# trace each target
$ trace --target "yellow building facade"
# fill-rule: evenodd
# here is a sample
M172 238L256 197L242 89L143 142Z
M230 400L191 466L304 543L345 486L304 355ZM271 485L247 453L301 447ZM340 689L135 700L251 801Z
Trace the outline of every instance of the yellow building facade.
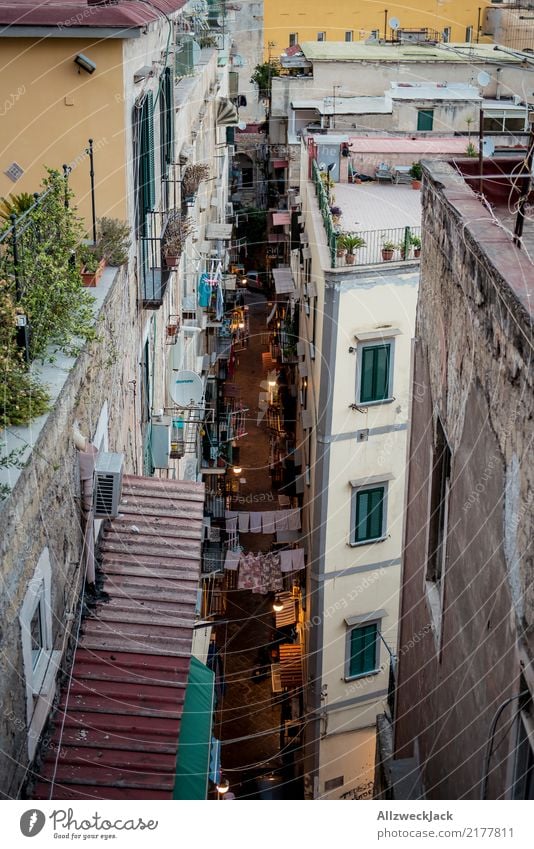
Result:
M123 45L120 39L65 39L2 38L2 62L3 72L0 76L0 102L2 106L4 130L1 143L0 196L39 191L45 167L59 168L64 163L72 168L70 182L80 214L90 223L90 182L88 157L83 155L89 139L93 137L95 156L95 189L98 202L98 214L123 219L127 218L126 179L125 109L120 106L124 99L123 62ZM73 60L77 54L89 55L97 67L91 75L80 70ZM4 173L12 163L17 163L24 172L15 183Z
M407 4L391 2L379 3L369 0L362 0L356 3L352 0L338 0L331 9L327 4L311 3L307 0L296 0L289 4L283 0L264 0L264 35L265 57L277 55L292 44L318 40L335 41L363 41L378 33L378 37L392 39L393 31L389 24L395 18L403 29L429 29L437 38L455 42L483 40L481 27L485 8L488 4L484 2L449 0L414 0Z

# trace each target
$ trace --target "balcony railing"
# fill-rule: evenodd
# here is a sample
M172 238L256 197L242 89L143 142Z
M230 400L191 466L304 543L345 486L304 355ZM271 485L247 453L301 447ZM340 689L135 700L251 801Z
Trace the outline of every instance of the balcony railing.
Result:
M314 184L319 207L322 217L331 257L331 267L335 269L336 249L336 233L332 217L330 211L330 206L328 192L321 177L321 173L316 161L312 158L311 163L311 176Z
M164 227L164 213L158 212L150 212L144 222L143 233L139 239L139 261L141 292L141 300L145 309L157 309L162 305L171 271L166 265L162 252L162 241L161 237Z
M341 251L341 234L335 234L335 255L333 268L383 264L390 262L412 261L420 256L421 227L401 227L387 230L358 231L353 234L359 237L366 243L352 254Z

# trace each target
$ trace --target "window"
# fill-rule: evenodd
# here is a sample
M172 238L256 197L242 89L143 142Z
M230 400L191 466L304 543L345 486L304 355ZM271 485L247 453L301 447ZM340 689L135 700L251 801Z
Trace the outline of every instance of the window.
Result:
M445 27L442 33L442 39L444 43L449 43L451 38L451 27Z
M527 692L520 702L520 711L517 722L517 735L515 749L515 756L514 779L512 799L534 800L534 713L532 699ZM521 693L527 687L523 675L520 679Z
M385 537L386 515L386 491L387 487L384 482L379 485L368 486L364 485L353 487L352 499L351 544L356 545L381 540Z
M427 580L439 586L441 583L445 564L449 492L451 468L451 454L440 419L438 419L436 429L436 440L433 454L430 499L430 513L428 531L427 574Z
M357 402L361 404L374 404L392 400L393 352L393 341L384 343L370 342L359 346L358 351L357 374Z
M153 93L148 91L142 103L134 107L134 142L136 170L137 217L138 227L142 235L145 233L148 212L154 208L155 204L154 135L153 108Z
M42 609L42 598L40 598L30 623L30 637L31 643L32 669L35 670L39 662L42 652L45 647L44 629L44 617Z
M53 650L51 583L51 567L48 549L44 548L40 556L32 578L29 582L19 614L25 690L26 694L26 717L28 757L33 759L41 731L44 727L55 692L55 684L61 652Z
M353 40L353 31L346 31L345 34L345 42L352 42Z
M289 47L297 46L298 42L298 33L290 33L289 36Z
M174 88L171 68L167 67L164 71L160 81L160 138L161 174L163 179L167 176L174 157L174 109L173 94Z
M365 622L349 629L347 636L347 643L345 673L345 678L350 679L372 674L378 671L379 661L379 622Z
M473 26L469 26L466 28L465 35L465 40L467 43L471 43L473 38Z
M433 129L433 125L434 109L425 109L423 110L418 110L417 115L417 131L430 131Z
M322 42L326 41L326 32L324 31L322 31L317 33L317 40L318 42Z
M523 132L525 129L525 121L524 117L512 116L507 116L505 112L498 112L484 117L483 122L483 128L485 132Z

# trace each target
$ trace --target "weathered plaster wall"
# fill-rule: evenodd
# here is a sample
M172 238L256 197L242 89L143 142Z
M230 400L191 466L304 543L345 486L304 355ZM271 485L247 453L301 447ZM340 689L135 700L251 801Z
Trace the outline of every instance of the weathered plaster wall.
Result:
M411 646L400 654L396 725L396 755L403 758L419 753L426 794L434 798L477 798L491 721L498 706L519 688L518 640L531 644L534 622L533 563L530 549L534 471L529 458L533 411L531 356L532 332L526 304L532 289L532 269L461 179L445 163L429 163L423 198L423 236L422 269L416 329L414 394L412 408L411 447L401 610L400 646ZM452 453L452 461L441 643L430 629L433 619L424 594L431 453L437 414L441 419ZM489 799L508 793L506 753L513 743L512 734L501 746L500 766L490 773Z

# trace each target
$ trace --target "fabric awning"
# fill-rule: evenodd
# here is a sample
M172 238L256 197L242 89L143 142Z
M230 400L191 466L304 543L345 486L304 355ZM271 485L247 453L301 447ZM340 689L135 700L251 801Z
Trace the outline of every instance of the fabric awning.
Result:
M288 165L288 160L286 159L274 159L272 162L273 168L286 168Z
M278 226L285 225L290 223L290 213L287 211L282 211L278 212L272 212L272 220L273 226Z
M312 298L317 297L317 293L316 286L314 281L310 280L306 285L306 293L308 298Z
M292 625L296 623L297 619L295 600L291 592L283 592L278 595L279 600L283 605L283 610L275 612L275 624L276 628L279 628Z
M218 126L236 126L239 122L239 116L236 108L228 98L217 98L217 113L216 122Z
M277 268L272 270L275 284L275 290L276 294L294 294L296 291L291 269L287 266L282 268Z
M303 682L302 667L302 650L300 644L282 644L279 646L280 662L280 679L283 687L301 687Z
M175 784L173 798L185 800L207 800L211 738L214 701L214 672L193 656L191 661L179 736Z

